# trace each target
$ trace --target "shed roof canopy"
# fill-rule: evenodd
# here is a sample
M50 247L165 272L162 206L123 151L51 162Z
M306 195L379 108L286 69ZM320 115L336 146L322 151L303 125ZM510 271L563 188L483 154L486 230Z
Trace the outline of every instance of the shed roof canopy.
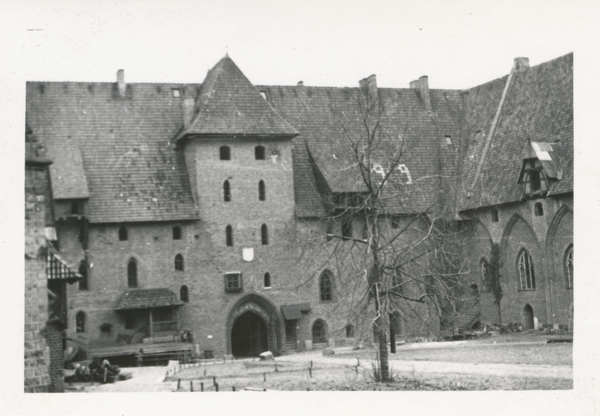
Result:
M309 303L303 303L301 304L287 305L281 307L282 312L286 320L294 320L302 318L302 312L309 312L311 309Z
M173 306L180 306L184 304L177 296L177 295L167 288L154 288L152 289L138 289L125 292L120 300L116 309L119 310L144 309Z

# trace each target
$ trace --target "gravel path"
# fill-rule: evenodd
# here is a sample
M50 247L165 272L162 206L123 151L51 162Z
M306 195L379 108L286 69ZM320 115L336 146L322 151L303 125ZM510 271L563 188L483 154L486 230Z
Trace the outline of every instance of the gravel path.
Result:
M437 361L404 360L391 356L390 365L394 372L418 374L457 374L507 377L547 378L573 380L573 368L569 366L529 365L508 364L468 363ZM131 379L110 384L98 384L80 383L73 386L77 389L82 389L86 392L174 392L177 388L177 382L163 382L168 367L144 367L140 368L126 368L122 371L131 372L133 376ZM308 367L311 360L316 364L326 364L356 366L357 358L334 356L323 356L322 351L318 350L279 357L275 360L282 363L286 362L303 363ZM453 342L451 343L435 343L437 348L444 347L451 348L459 346L462 342ZM364 367L370 368L370 360L361 358L360 365ZM335 350L338 354L351 352L350 348L336 348ZM399 349L415 349L415 344L399 347ZM424 344L419 345L422 349Z
M426 361L404 360L390 357L390 366L396 371L404 372L427 373L454 373L480 375L489 375L523 377L558 378L569 379L573 379L573 368L568 366L532 365L502 364L490 364L464 363L437 361ZM278 358L279 361L307 362L308 364L312 359L315 363L340 364L354 366L357 364L356 358L344 358L329 356L323 356L320 350L315 352L291 355ZM361 366L371 365L369 361L361 358Z

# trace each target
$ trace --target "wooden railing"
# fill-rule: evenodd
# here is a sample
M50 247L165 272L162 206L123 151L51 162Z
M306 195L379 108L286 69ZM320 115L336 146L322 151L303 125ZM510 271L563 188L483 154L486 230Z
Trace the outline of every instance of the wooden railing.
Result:
M152 327L152 334L156 333L173 331L177 331L178 327L178 321L165 321L163 322L153 322Z

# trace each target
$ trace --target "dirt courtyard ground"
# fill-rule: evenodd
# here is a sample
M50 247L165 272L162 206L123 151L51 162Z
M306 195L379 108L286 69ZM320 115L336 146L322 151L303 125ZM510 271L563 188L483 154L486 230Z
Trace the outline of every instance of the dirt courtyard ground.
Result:
M398 346L396 354L390 354L390 365L395 381L390 383L374 383L372 375L374 353L372 349L353 350L349 348L335 348L335 354L324 356L321 350L281 356L270 362L261 362L250 359L224 363L217 361L181 370L165 380L166 367L148 367L124 369L133 373L132 379L111 384L92 384L72 386L87 392L145 392L204 391L208 392L277 390L295 391L318 390L539 390L573 389L572 343L546 343L550 337L531 332L470 341L411 343Z

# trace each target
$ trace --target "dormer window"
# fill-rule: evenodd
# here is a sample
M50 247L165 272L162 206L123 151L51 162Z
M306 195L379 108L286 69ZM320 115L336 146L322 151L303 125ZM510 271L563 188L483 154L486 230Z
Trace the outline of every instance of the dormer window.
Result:
M262 90L260 91L259 91L261 96L262 96L263 99L267 100L267 95L266 91Z
M524 185L524 195L530 197L538 197L545 196L548 191L548 181L541 163L538 159L525 159L518 183Z
M555 151L550 143L539 142L531 141L524 158L520 174L519 175L518 184L523 185L524 197L534 198L545 196L549 190L551 184L550 180L561 180L562 176L562 171L559 154Z
M82 214L81 205L79 201L75 201L71 203L71 215L78 215Z
M445 135L445 140L448 147L453 148L453 143L452 139L450 135Z
M181 98L181 90L178 88L174 88L170 91L172 91L172 94L173 98Z

